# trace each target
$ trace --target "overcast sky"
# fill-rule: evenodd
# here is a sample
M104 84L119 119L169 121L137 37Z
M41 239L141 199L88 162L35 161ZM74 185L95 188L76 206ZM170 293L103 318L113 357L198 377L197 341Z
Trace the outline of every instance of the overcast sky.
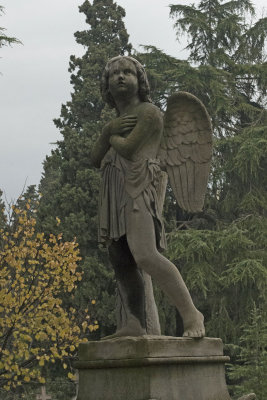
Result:
M78 13L78 7L84 0L0 0L0 5L5 6L5 15L0 17L0 26L6 28L6 34L20 39L24 44L0 48L0 137L1 141L0 152L0 187L5 193L8 201L16 199L22 192L24 185L38 184L42 173L42 163L46 155L50 153L53 143L60 139L60 135L52 120L60 115L61 104L69 100L72 88L69 83L68 62L71 54L80 55L84 53L83 47L77 44L74 39L73 33L79 30L87 29L88 25L84 23L84 14ZM161 0L116 0L126 11L126 17L124 21L132 44L137 49L139 44L153 45L174 56L181 58L186 54L182 50L184 45L178 43L175 39L175 33L172 27L173 21L169 19L169 4L191 4L193 1ZM258 10L263 10L265 0L255 0L254 4Z

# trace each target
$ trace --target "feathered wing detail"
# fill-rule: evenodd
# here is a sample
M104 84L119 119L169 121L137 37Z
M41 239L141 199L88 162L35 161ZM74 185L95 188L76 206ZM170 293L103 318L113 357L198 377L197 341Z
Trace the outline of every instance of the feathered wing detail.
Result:
M183 209L190 212L196 212L201 211L203 206L210 168L210 164L212 153L212 130L210 118L205 107L200 100L191 94L186 92L177 92L169 97L164 118L164 132L159 155L162 165L166 168L174 194L179 205Z

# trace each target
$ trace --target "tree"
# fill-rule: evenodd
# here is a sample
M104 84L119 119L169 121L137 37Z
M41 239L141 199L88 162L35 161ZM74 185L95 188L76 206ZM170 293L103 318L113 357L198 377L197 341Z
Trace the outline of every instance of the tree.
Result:
M83 259L81 263L84 273L84 281L79 293L79 302L86 304L91 301L91 294L99 306L97 310L97 318L101 323L98 335L111 333L114 328L114 315L115 289L113 271L106 268L107 258L106 250L100 249L97 242L97 222L98 192L100 180L99 173L91 167L90 156L92 145L106 120L113 114L105 107L100 95L100 79L106 63L109 58L120 54L128 54L131 50L131 46L128 42L128 36L122 19L125 15L124 10L111 0L95 0L91 3L86 0L78 9L85 14L89 29L82 32L76 32L75 36L78 43L84 46L86 50L84 56L80 57L71 56L69 68L73 90L70 101L62 106L60 118L56 119L55 123L62 135L62 140L58 142L56 147L44 162L44 172L40 186L41 198L38 213L38 220L41 227L44 232L58 231L55 221L57 216L61 221L60 227L69 241L76 236Z
M166 221L173 221L168 227L169 232L175 227L179 230L170 235L170 247L169 254L182 271L195 298L206 316L208 334L222 337L228 343L237 343L253 303L257 304L266 302L262 285L265 277L266 245L265 167L266 159L264 155L266 124L264 109L266 80L264 50L263 46L266 33L266 19L263 18L250 26L242 11L254 12L250 2L221 2L211 1L200 1L199 6L171 6L172 17L178 17L176 27L190 35L190 58L186 61L178 60L153 47L148 47L144 53L135 56L146 65L152 88L153 101L164 109L168 95L176 90L185 90L194 94L202 100L208 109L213 121L215 136L215 153L205 210L200 215L191 215L175 210L171 192L168 188L168 199L165 211ZM85 214L73 213L72 226L83 215L74 230L69 222L65 232L82 231L81 239L86 241L82 247L86 258L83 265L91 266L88 282L103 274L103 292L107 298L115 287L106 288L111 279L103 267L105 254L100 252L96 244L96 199L91 188L91 201L82 204L83 196L78 202L79 187L87 187L88 182L96 188L100 182L88 163L88 155L92 142L108 114L108 110L96 108L91 114L92 107L101 104L100 97L95 97L96 91L95 81L99 80L104 64L98 69L101 62L98 56L100 39L92 25L88 55L77 63L75 58L71 58L71 68L77 67L77 72L70 77L75 89L71 102L62 108L61 119L56 121L64 136L63 140L45 165L45 178L42 183L43 188L50 183L59 189L59 197L51 190L46 202L43 189L44 208L54 203L55 207L47 208L42 223L47 223L49 216L54 221L55 213L61 212L65 225L71 214L70 209L64 210L74 199L80 213L88 207L87 214L91 223L90 230L85 226ZM171 326L171 334L175 330L171 312L166 316L166 306L161 304L166 323ZM87 12L100 10L98 1L91 6L86 3ZM86 92L92 94L92 101L87 111L85 106ZM106 325L107 308L102 306L101 311ZM209 41L198 41L198 37L209 37ZM85 40L87 33L76 36L81 40ZM93 289L100 294L102 289L98 285ZM91 80L87 80L87 76L95 80L90 92ZM83 142L79 140L86 131L87 135ZM231 300L240 294L235 305ZM96 60L92 73L92 64L88 60ZM90 117L86 123L86 111ZM253 205L257 204L255 216L254 211ZM105 21L99 17L98 24ZM248 193L251 200L248 208ZM90 256L88 251L87 242L90 247ZM89 50L96 49L92 55ZM251 147L252 136L255 141Z
M45 382L43 367L48 363L54 363L59 359L63 364L63 368L67 367L65 359L72 355L79 343L85 339L83 334L98 328L97 323L89 324L86 319L86 314L77 314L75 307L64 308L60 295L66 292L70 295L77 286L77 282L82 279L82 273L78 271L77 264L80 258L76 242L63 242L61 233L57 236L50 234L47 240L43 233L37 232L35 228L36 222L35 218L27 216L27 211L31 209L28 201L24 210L14 206L12 224L5 230L1 228L0 262L1 266L0 273L0 389L5 390L14 389L18 386L33 381ZM72 377L71 371L68 376ZM78 315L83 319L80 321Z
M178 60L151 46L145 48L146 52L138 55L148 70L152 84L152 94L158 105L164 109L168 95L177 90L184 90L193 93L202 100L211 115L214 129L214 156L210 181L204 211L196 215L188 214L181 211L175 214L170 188L168 192L168 202L165 211L166 220L175 221L168 227L170 232L168 254L181 271L196 302L205 315L207 331L207 335L222 337L233 362L238 362L240 355L250 351L246 346L246 340L240 341L249 322L249 316L256 305L260 319L267 318L263 311L266 306L266 267L267 263L266 240L267 235L266 150L267 131L266 120L266 55L264 49L267 30L267 19L263 18L250 22L250 17L255 14L251 1L228 1L204 0L190 6L172 5L169 13L174 17L178 40L182 34L188 37L189 58L185 61ZM253 390L262 397L265 389L259 375L259 386L246 386L249 391ZM241 379L243 364L239 370L239 385L246 381L248 375L245 368ZM264 356L261 362L266 363Z
M177 263L196 302L205 315L208 335L222 337L234 363L249 352L248 341L239 339L246 337L245 327L250 324L249 317L254 307L258 310L259 318L264 320L267 316L263 311L266 306L266 269L267 261L266 242L267 232L266 173L266 145L267 141L266 110L266 56L264 50L267 28L267 19L263 18L248 24L249 15L254 15L254 9L250 1L228 1L204 0L190 6L172 5L170 9L178 35L185 34L189 37L188 49L190 53L188 61L179 64L153 47L146 56L149 61L158 53L158 57L167 57L169 65L158 73L158 81L169 68L172 81L166 88L165 94L174 88L191 92L201 99L208 109L213 121L215 141L214 162L204 212L198 215L184 215L184 222L177 222L177 230L170 234L169 255ZM254 391L263 399L266 390L259 375L254 381L250 378L247 388ZM239 386L245 383L249 374L243 364L238 371ZM266 368L266 360L261 353L262 369ZM252 368L253 364L248 359L248 365Z
M233 382L237 382L235 386L235 391L238 397L239 396L257 389L257 398L262 399L266 398L267 388L266 376L267 370L267 354L266 347L267 331L266 310L259 310L254 306L250 314L249 323L244 326L243 333L240 339L240 345L238 361L238 365L232 365L229 374L230 377Z
M5 205L3 200L2 199L3 192L2 192L0 188L0 229L4 229L5 225L6 225L6 221L7 219L5 213Z
M228 234L234 232L232 224L239 230L240 238L244 236L256 246L249 256L262 259L261 247L266 244L258 238L264 237L266 225L257 221L265 215L266 179L264 172L266 160L266 120L264 108L266 96L266 87L263 83L266 79L266 68L264 50L264 39L266 35L266 17L249 26L243 13L248 10L253 14L254 10L250 2L201 1L198 6L194 5L189 6L173 5L170 9L172 18L177 18L175 26L179 34L187 34L190 40L188 46L190 53L188 61L177 60L150 46L146 47L147 53L138 55L145 63L152 80L152 95L164 110L166 98L175 90L186 90L201 98L212 116L215 136L215 153L205 210L201 215L190 215L179 211L176 216L178 229L195 228L218 229L224 237L224 229L229 229ZM168 203L167 219L173 219L175 215L171 202ZM215 245L202 237L199 245L205 245L207 251ZM199 235L192 229L189 233L179 232L173 239L173 246L180 235ZM231 260L232 245L228 250L224 247L225 255ZM191 253L187 251L181 267L189 261ZM257 216L254 222L247 216L256 210ZM263 229L262 234L254 229L257 225ZM203 265L199 263L199 274L203 274ZM237 238L233 237L237 246L243 247L242 242L236 242ZM216 266L221 265L222 259L218 258ZM193 252L198 261L202 258ZM207 270L206 278L212 280ZM195 247L197 248L197 236L195 236ZM208 258L203 255L204 261ZM246 52L242 51L246 46ZM225 270L225 264L221 266Z
M17 39L14 37L10 37L8 36L4 33L5 29L6 28L0 27L0 48L4 46L5 45L10 45L14 43L21 44L21 42ZM0 4L0 15L3 14L4 10L4 9Z
M225 164L232 159L232 143L231 138L239 136L244 129L255 126L258 122L264 127L262 116L266 99L266 62L264 48L267 31L267 18L262 18L251 24L248 19L256 14L251 1L231 1L227 2L204 0L197 5L187 6L175 5L171 6L170 13L173 18L177 18L175 24L178 34L186 32L190 40L187 48L190 52L189 60L197 65L197 68L191 68L185 79L189 90L201 98L207 107L212 118L215 134L217 139L216 156L216 164L214 168L213 197L217 198L219 193L221 199L225 197L229 187L225 182L230 183L232 173L225 176ZM238 183L233 181L232 187Z

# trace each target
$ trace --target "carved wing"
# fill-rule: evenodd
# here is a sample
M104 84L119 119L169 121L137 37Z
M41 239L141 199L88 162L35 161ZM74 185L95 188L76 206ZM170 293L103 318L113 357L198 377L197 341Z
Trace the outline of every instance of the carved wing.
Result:
M186 92L177 92L170 96L168 100L166 112L164 118L164 132L159 157L168 174L172 188L179 206L183 209L190 212L197 212L202 210L209 175L212 152L212 130L210 118L205 107L200 100L191 94Z

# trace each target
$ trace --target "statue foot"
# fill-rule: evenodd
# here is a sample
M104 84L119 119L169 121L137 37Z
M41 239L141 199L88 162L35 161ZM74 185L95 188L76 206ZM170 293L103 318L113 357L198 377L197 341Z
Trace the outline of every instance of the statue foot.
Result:
M204 318L202 314L197 310L196 309L196 314L190 318L189 318L184 321L183 320L184 326L184 330L183 337L201 338L205 336Z
M101 340L107 340L120 337L131 336L140 336L145 335L147 334L146 329L142 328L141 324L140 323L135 317L131 317L128 321L126 326L123 327L115 332L114 334L101 338Z
M147 333L145 329L139 330L140 331L130 329L129 327L125 327L115 332L114 334L103 337L101 340L107 340L120 337L133 336L139 336L146 335Z

